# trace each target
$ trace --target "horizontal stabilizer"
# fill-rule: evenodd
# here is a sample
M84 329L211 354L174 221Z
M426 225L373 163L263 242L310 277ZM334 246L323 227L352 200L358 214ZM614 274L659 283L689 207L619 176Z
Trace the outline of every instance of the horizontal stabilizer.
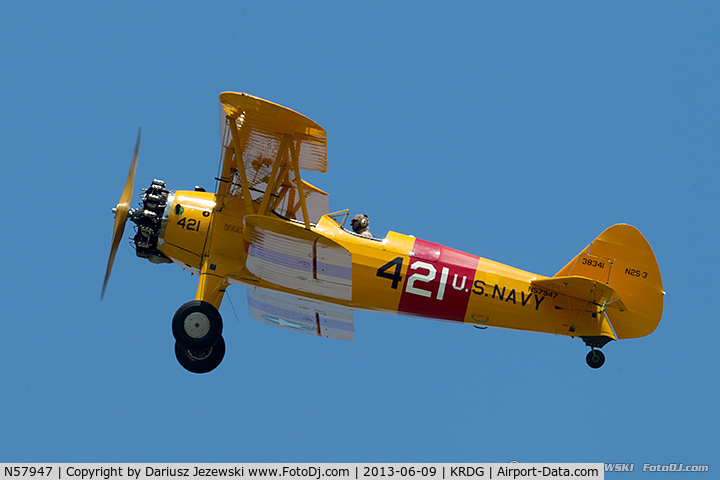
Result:
M570 276L568 277L555 277L546 279L531 281L532 286L542 289L557 293L562 296L567 296L585 301L601 306L616 308L622 312L626 310L625 306L616 291L610 287L596 280L578 276Z
M249 312L252 317L264 323L295 331L323 337L351 341L355 340L353 317L351 310L341 306L325 302L257 287L247 287Z

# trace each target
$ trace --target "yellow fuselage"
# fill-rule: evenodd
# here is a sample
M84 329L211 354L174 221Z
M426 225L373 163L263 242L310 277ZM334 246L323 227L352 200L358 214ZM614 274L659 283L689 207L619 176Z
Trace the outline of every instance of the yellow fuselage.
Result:
M248 248L245 236L245 217L215 211L215 195L207 192L177 191L168 200L159 247L163 254L187 270L200 275L197 299L207 301L218 307L228 283L261 287L318 299L355 309L397 313L448 321L574 336L616 338L598 306L531 285L532 281L545 277L407 235L391 232L383 239L361 237L343 229L331 216L325 215L311 228L311 232L346 250L351 255L351 300L298 291L278 283L271 283L251 273L247 267ZM307 230L302 223L284 220L283 227L300 235ZM318 260L312 260L307 269L318 268Z

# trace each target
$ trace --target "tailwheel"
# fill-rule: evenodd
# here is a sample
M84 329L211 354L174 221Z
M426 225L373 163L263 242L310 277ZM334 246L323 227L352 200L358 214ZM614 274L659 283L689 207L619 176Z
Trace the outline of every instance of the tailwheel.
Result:
M222 318L219 312L212 304L202 301L195 300L182 305L175 314L172 321L172 330L174 338L180 345L193 352L201 352L209 349L215 345L221 337L223 327Z
M599 368L603 365L605 361L605 357L602 351L593 349L586 355L586 361L589 367L596 369Z
M176 357L181 366L190 372L200 374L207 373L213 370L220 365L224 357L226 349L224 340L221 335L215 344L208 349L199 351L189 350L183 346L178 342L175 343L175 351Z

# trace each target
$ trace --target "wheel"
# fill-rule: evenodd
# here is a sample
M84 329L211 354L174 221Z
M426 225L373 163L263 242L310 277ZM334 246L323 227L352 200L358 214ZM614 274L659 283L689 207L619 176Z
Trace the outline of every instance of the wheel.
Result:
M195 300L187 303L181 306L174 315L172 322L172 330L175 340L184 347L189 350L198 352L206 350L213 346L221 336L223 327L221 315L214 306L206 302Z
M225 343L222 335L216 342L214 346L202 351L191 351L184 347L178 342L175 343L175 351L176 357L181 366L190 372L200 374L207 373L213 370L220 365L224 357L226 349Z
M586 359L587 364L592 368L596 369L601 367L604 363L605 357L602 351L593 349L587 354Z

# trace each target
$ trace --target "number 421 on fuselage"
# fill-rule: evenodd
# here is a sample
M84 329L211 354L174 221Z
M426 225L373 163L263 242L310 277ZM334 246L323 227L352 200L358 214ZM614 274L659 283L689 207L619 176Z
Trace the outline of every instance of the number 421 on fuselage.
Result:
M176 358L190 372L205 373L217 368L226 353L219 310L226 289L233 284L247 287L249 315L267 324L323 337L354 341L353 310L368 310L421 317L473 325L480 328L497 327L580 337L590 349L585 361L595 369L605 363L601 348L611 341L646 336L654 331L662 317L663 299L662 279L654 253L643 235L633 226L622 224L609 227L551 277L531 273L432 242L391 231L383 238L363 237L346 228L348 210L329 214L327 193L301 179L301 171L327 172L327 134L321 126L295 111L247 94L227 92L220 94L222 150L215 192L170 190L157 179L144 191L139 208L129 208L141 134L122 195L116 208L113 240L103 287L104 294L124 226L129 219L137 226L133 241L137 255L156 263L174 263L200 277L195 299L179 307L172 321Z

